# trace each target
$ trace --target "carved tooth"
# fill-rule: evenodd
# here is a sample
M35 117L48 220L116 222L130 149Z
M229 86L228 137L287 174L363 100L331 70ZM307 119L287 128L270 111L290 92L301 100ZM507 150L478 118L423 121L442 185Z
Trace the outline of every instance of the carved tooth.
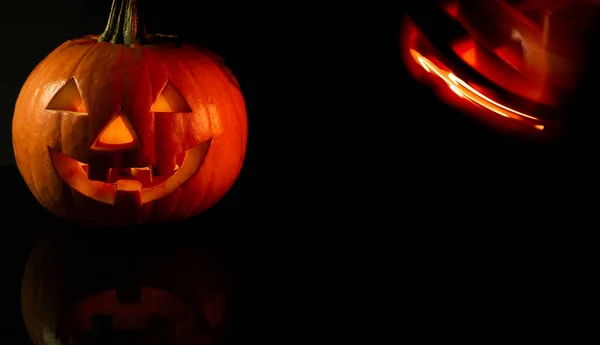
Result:
M140 182L144 185L151 183L153 178L152 171L152 169L148 167L143 167L145 168L132 168L132 175L135 179L136 180Z
M116 219L123 223L132 224L139 222L139 211L142 206L142 184L138 181L127 179L121 179L114 184L115 194L115 198L113 203L114 217Z
M130 180L118 180L115 184L115 189L116 193L115 198L115 205L120 199L131 199L134 201L139 201L136 199L140 199L139 202L141 205L142 184L138 181ZM123 200L121 201L127 201Z
M141 205L141 193L142 185L140 182L132 180L118 180L115 184L115 198L114 205L120 205L124 209L128 205L133 207Z

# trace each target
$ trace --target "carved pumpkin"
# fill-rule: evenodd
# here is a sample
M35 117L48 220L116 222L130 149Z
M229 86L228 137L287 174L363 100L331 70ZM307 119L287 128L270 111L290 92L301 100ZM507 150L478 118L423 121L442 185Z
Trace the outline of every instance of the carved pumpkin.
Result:
M60 46L38 65L25 83L17 100L13 121L13 144L17 165L28 186L39 202L58 216L71 221L90 224L115 225L184 219L204 211L221 199L231 187L239 174L245 154L247 137L247 121L244 100L236 80L219 58L205 49L179 43L173 36L145 35L141 13L135 0L114 0L110 18L104 35L71 40Z
M154 344L159 345L176 344L180 345L217 344L223 342L228 335L233 315L233 293L230 275L220 253L212 241L205 238L175 238L168 240L154 234L146 234L144 238L135 238L124 235L117 241L99 240L94 231L65 233L51 230L37 242L27 262L22 283L22 310L24 322L34 345L105 344Z

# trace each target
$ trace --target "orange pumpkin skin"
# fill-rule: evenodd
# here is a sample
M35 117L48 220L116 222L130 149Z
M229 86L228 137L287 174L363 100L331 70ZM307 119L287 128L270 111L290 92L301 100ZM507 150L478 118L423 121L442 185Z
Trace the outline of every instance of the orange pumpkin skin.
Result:
M212 206L226 194L237 178L245 156L247 137L247 120L244 100L236 80L218 57L204 49L166 42L145 45L133 44L129 46L98 41L96 37L91 36L65 42L41 62L30 75L23 87L16 103L13 121L13 144L17 165L29 188L40 203L56 215L69 221L94 225L122 225L180 220L199 214ZM108 146L99 150L93 146L117 114L128 120L137 142L133 147ZM187 104L189 109L152 109L169 83ZM59 103L66 109L49 109L49 105L64 86L74 81L83 103L78 106L65 95ZM121 175L125 171L143 173L144 167L153 172L152 182L132 182L135 178ZM99 173L119 175L110 179L94 176ZM75 166L75 160L87 165L88 177L83 166ZM181 165L175 174L171 170L177 162Z

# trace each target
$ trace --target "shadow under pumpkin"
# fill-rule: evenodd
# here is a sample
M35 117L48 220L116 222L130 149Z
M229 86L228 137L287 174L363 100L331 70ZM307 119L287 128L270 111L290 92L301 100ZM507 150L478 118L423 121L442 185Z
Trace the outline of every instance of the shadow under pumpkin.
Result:
M182 235L170 240L156 234L119 235L118 241L107 240L92 231L83 236L80 232L51 231L37 242L27 263L22 285L22 311L27 330L35 345L136 344L158 345L175 344L219 344L225 342L233 310L234 295L231 277L218 251L210 248L210 239Z

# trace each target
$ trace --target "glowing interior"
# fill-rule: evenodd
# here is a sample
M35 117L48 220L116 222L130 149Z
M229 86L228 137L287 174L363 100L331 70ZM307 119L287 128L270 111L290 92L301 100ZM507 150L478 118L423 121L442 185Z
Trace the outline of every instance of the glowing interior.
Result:
M159 162L154 166L143 167L105 166L80 162L58 151L49 148L51 159L57 173L70 187L92 199L108 204L125 203L145 203L165 196L172 193L198 170L210 146L211 140L207 140L186 151L173 154L173 159ZM138 147L140 143L135 130L125 114L116 114L108 123L91 146L92 151L113 151L117 162L122 150ZM77 115L88 115L75 79L73 77L56 93L47 106L47 110L71 113ZM191 107L168 79L151 108L152 113L180 113L191 112Z
M65 84L54 96L49 103L46 109L49 110L70 112L80 114L87 114L87 110L85 106L74 78L73 78Z
M59 177L73 189L90 198L104 203L113 205L128 200L134 200L138 203L146 203L163 197L172 193L191 177L199 169L210 146L211 140L208 140L180 154L176 155L179 162L171 173L158 176L153 175L153 167L127 168L108 168L109 181L97 181L87 177L95 168L78 161L50 148L50 154L52 162Z
M460 97L501 116L517 120L523 120L530 123L533 122L532 127L538 130L544 130L544 126L538 122L541 122L538 118L515 110L501 104L489 98L452 73L450 70L442 66L438 66L415 50L410 50L411 55L416 62L421 65L424 70L437 76L444 81L451 90Z
M130 122L124 115L118 115L113 117L109 123L104 129L92 146L92 149L99 150L105 149L126 148L130 148L136 145L138 141L137 135Z
M188 104L171 82L167 80L167 82L163 89L152 106L151 109L152 112L167 113L174 113L191 112L191 109Z

